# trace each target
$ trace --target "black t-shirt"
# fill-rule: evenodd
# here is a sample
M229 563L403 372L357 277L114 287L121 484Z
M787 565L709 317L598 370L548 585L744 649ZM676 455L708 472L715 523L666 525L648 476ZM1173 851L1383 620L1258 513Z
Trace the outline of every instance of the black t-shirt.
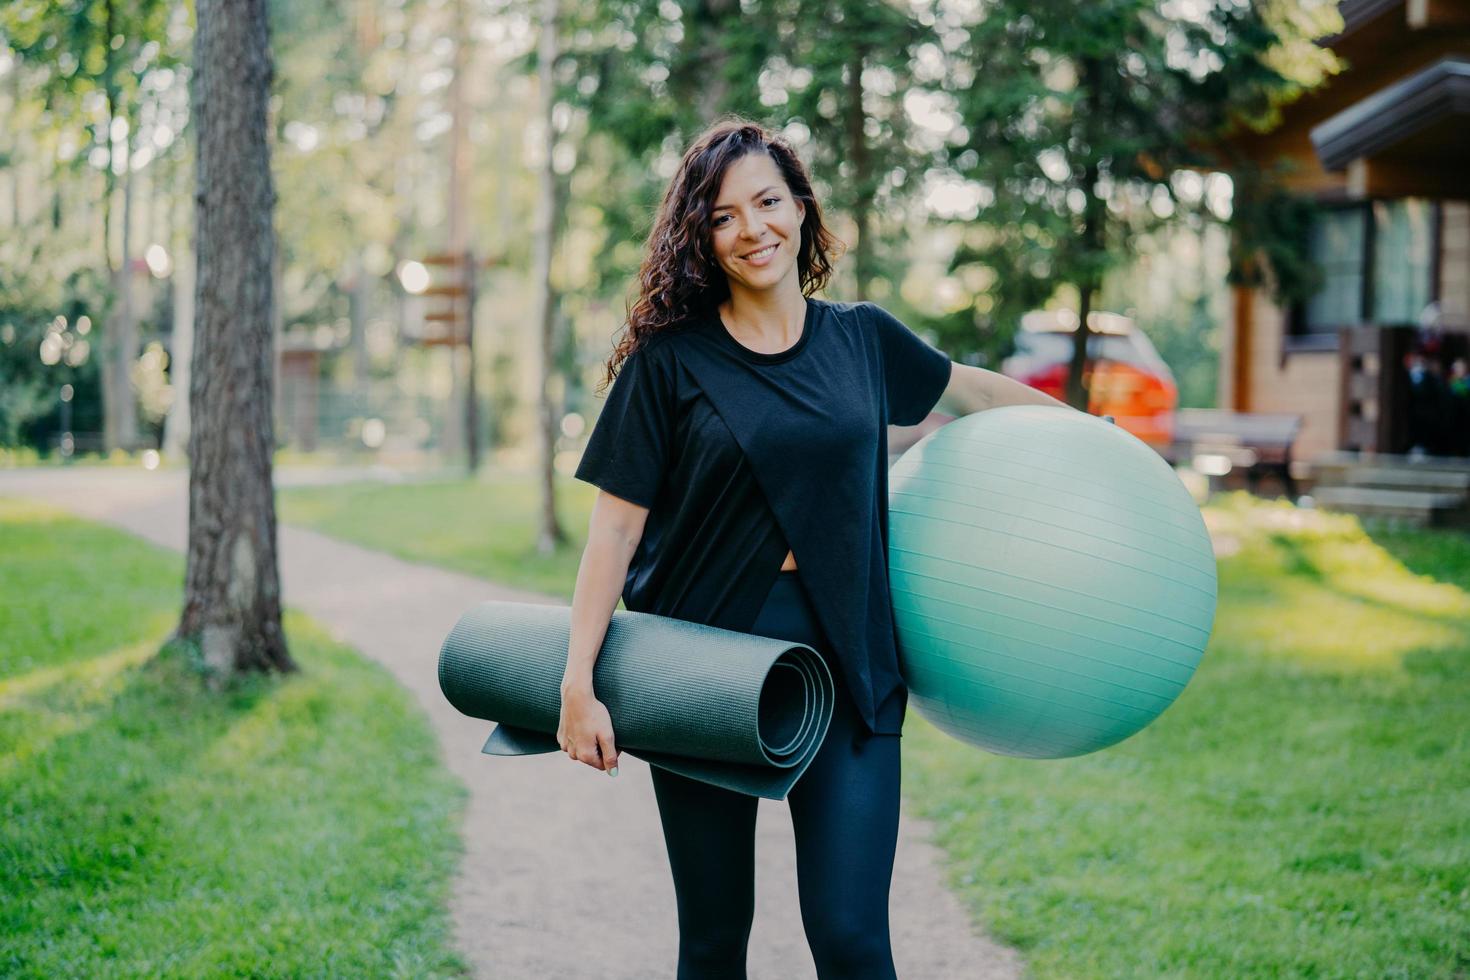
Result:
M736 342L713 311L649 338L624 361L576 471L576 477L650 510L641 541L630 563L623 596L625 607L748 633L789 549L867 730L880 734L900 733L908 695L899 672L887 574L887 424L915 425L927 415L949 382L951 361L874 303L836 303L807 298L803 333L791 349L775 354L757 353Z

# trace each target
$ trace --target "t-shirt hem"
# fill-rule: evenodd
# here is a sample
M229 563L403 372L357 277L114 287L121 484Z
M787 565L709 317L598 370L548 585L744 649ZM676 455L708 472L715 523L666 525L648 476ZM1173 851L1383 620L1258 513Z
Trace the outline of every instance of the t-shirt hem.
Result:
M652 509L653 505L657 498L657 493L646 497L637 493L629 493L619 489L618 485L610 481L604 481L594 480L578 474L574 474L574 478L604 491L621 499L645 508Z

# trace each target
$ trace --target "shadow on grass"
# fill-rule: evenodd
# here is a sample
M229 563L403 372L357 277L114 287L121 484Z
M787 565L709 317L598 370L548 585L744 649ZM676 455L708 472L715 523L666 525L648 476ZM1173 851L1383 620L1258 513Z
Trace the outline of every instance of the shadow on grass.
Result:
M1315 538L1270 531L1265 539L1279 554L1279 570L1289 576L1347 600L1390 614L1411 616L1449 626L1462 626L1470 631L1470 617L1452 612L1442 612L1407 603L1393 601L1368 591L1344 585L1332 569L1323 567L1316 553L1325 543ZM1411 532L1380 530L1377 535L1368 534L1369 540L1407 571L1428 577L1463 592L1470 592L1470 536L1444 532L1452 536L1439 543L1422 531Z
M0 777L0 933L8 937L0 956L0 976L129 974L458 976L466 967L453 949L446 909L448 884L462 845L454 829L462 816L464 790L438 765L436 744L410 700L380 667L333 643L301 617L288 613L288 633L304 671L290 675L251 675L210 692L182 645L169 645L147 660L103 664L94 679L75 662L66 681L32 685L27 698L11 698L0 715L16 733L34 732L36 744Z
M169 816L158 805L174 777L197 770L199 757L281 686L279 678L245 678L217 697L210 696L178 646L166 646L149 658L134 648L92 659L91 664L72 662L32 685L25 676L11 681L27 692L4 703L9 727L30 729L13 743L16 762L0 778L0 809L6 828L2 835L11 857L0 872L5 891L17 898L45 891L77 891L80 899L160 857L153 846L171 839L161 831Z
M1470 532L1448 529L1424 531L1405 531L1379 522L1363 521L1363 529L1371 539L1410 571L1456 587L1470 593Z

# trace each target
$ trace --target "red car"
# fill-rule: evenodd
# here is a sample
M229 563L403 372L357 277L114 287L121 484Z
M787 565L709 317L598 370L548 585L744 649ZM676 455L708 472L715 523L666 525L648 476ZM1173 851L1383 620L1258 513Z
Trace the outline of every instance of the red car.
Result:
M1113 416L1115 423L1160 451L1172 443L1178 392L1174 376L1145 334L1128 317L1104 311L1090 312L1088 364L1084 371L1084 383L1090 382L1090 414ZM1001 363L1001 372L1063 401L1078 315L1072 310L1032 311L1024 315L1015 338L1016 352Z

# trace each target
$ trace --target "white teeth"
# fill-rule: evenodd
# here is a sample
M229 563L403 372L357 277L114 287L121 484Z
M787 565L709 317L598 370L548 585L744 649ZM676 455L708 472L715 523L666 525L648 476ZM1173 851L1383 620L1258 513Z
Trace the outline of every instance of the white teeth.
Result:
M749 260L761 258L773 252L777 245L774 244L759 251L745 256Z

